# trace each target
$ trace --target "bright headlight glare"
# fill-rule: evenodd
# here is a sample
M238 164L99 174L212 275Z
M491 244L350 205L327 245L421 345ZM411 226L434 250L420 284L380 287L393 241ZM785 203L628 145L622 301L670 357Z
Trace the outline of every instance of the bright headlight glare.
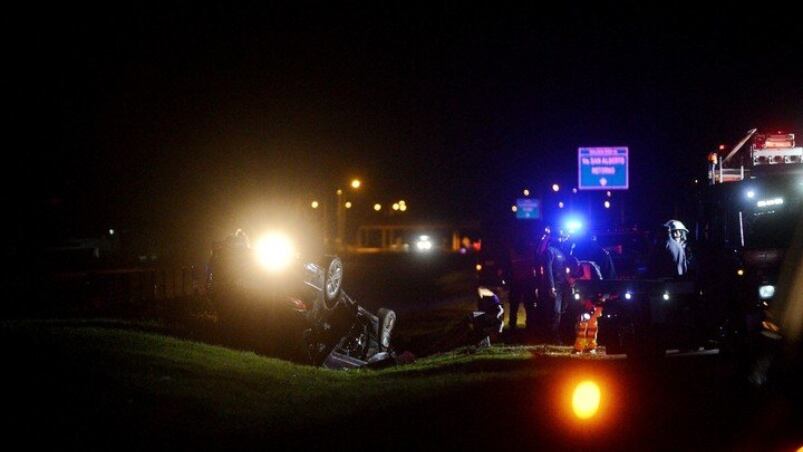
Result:
M574 299L576 300L580 300L581 299L581 295L579 293L575 293L574 295Z
M762 299L768 299L773 297L775 292L775 286L773 285L763 285L758 288L759 297Z
M271 233L259 239L256 243L255 250L258 262L266 269L271 272L278 272L288 267L295 257L295 250L292 241L285 235L278 233Z
M626 292L624 296L624 297L626 300L630 300L632 297L632 296L631 292Z
M417 251L430 251L433 247L433 243L428 235L420 235L415 244Z
M664 292L663 297L662 295L663 300L668 301L670 298L670 294L668 292Z

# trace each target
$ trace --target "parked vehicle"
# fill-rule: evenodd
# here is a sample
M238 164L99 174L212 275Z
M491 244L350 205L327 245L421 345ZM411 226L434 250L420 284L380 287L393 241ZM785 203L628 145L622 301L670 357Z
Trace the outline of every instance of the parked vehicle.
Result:
M640 355L660 353L668 348L691 349L702 346L714 346L743 358L769 339L777 341L784 333L770 314L785 260L794 254L791 249L795 232L800 226L803 203L803 148L796 146L794 134L761 135L754 129L726 155L711 154L708 185L696 192L696 202L689 202L694 212L692 231L690 274L685 280L652 280L577 282L578 297L594 297L595 301L604 304L604 314L600 320L600 341L609 351Z

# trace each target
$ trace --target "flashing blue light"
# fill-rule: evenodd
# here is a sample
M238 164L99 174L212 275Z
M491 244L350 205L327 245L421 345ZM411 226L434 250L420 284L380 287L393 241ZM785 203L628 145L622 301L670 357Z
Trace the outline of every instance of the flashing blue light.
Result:
M568 233L575 234L582 230L583 226L583 222L576 218L570 218L565 221L565 227Z

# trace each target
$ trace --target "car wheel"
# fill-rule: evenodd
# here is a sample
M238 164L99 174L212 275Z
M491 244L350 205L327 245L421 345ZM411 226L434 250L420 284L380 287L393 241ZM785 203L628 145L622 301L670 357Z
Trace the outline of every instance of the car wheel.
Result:
M396 315L394 311L384 308L380 308L377 313L377 317L379 318L379 340L381 351L388 351L390 347L391 337L392 332L396 319Z
M344 269L342 261L339 257L333 256L327 258L324 265L323 296L326 308L331 309L337 305L341 294Z

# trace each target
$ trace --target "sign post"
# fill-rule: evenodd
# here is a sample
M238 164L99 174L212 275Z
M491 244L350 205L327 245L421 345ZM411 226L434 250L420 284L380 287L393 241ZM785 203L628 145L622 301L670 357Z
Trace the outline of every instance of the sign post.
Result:
M516 219L541 219L540 203L540 199L528 198L520 198L516 200Z
M628 147L619 146L617 147L579 147L578 152L578 189L583 190L627 190L629 186L629 162Z

